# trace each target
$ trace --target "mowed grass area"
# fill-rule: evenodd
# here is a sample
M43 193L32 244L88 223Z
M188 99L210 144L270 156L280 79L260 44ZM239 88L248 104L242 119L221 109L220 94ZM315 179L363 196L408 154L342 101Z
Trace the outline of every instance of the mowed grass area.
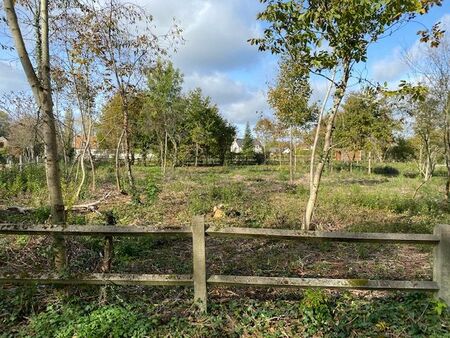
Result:
M176 288L108 287L107 304L98 305L99 288L69 288L67 293L43 286L4 286L0 291L0 326L5 328L3 336L81 337L164 336L195 336L200 337L223 336L271 337L290 336L377 336L450 336L450 315L443 310L444 305L428 295L376 292L351 292L242 288L209 288L209 315L200 315L192 305L192 290ZM182 168L169 169L165 177L157 167L135 167L136 179L142 204L132 204L130 196L114 194L100 205L100 212L113 211L119 225L125 226L155 224L162 227L188 223L195 214L206 214L207 222L222 226L261 227L299 229L308 195L308 167L299 167L294 185L288 183L288 167L263 166ZM388 245L218 239L207 238L208 273L214 274L309 277L395 279L432 279L432 249L425 246ZM325 173L315 216L316 229L330 231L344 231L431 233L435 224L448 223L450 214L444 196L445 176L440 171L413 196L421 181L415 174L414 164L382 164L370 175L362 168L355 167L352 172L336 166ZM139 273L190 273L192 269L191 240L176 239L116 238L114 245L113 271ZM1 211L1 221L42 223L47 217L45 182L40 180L42 173L35 170L20 175L2 176L0 190L5 197L3 205L35 206L36 211L23 215ZM0 267L3 272L50 272L50 239L45 237L3 236L0 240ZM98 271L103 243L102 238L82 238L68 240L70 259L69 273ZM98 170L98 189L94 194L87 189L83 194L83 201L93 201L114 189L114 171L104 164ZM69 214L69 222L79 224L104 224L104 218L97 213ZM67 198L75 188L69 183L64 185ZM223 210L223 217L214 218L214 206Z

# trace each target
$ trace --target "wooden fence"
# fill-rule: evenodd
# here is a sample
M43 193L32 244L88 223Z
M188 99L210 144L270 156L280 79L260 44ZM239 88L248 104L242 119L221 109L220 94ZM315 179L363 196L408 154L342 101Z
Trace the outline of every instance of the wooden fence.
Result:
M142 227L95 226L30 226L10 224L0 224L0 234L41 235L58 234L68 236L105 236L106 243L112 243L112 236L174 236L193 237L193 275L91 273L73 276L61 276L57 274L31 275L24 273L17 275L6 274L0 275L0 284L16 283L65 284L81 284L104 285L110 284L123 285L178 285L194 287L194 301L198 303L202 310L206 312L207 298L207 285L279 287L311 288L337 288L371 290L394 290L435 292L439 298L450 304L450 225L437 225L433 234L368 233L330 232L307 232L294 230L242 228L224 228L210 227L206 230L204 216L195 216L190 226L166 228ZM371 243L421 244L434 246L433 281L427 281L352 279L305 278L216 275L207 276L205 242L207 237L256 238L272 240L321 241Z

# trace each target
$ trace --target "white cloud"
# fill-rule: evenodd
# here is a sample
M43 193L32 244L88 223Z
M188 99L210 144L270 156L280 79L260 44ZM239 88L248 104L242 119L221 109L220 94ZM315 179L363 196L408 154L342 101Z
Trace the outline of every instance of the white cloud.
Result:
M407 77L408 73L411 69L407 63L414 64L423 61L426 56L427 50L427 44L421 43L418 38L409 48L405 48L397 47L393 49L391 53L387 56L374 63L371 68L374 80L381 82L385 81L390 82L392 81L396 83L400 80L401 77ZM441 28L447 31L450 31L450 14L447 14L436 21L441 23ZM407 58L408 62L404 59Z
M173 17L183 30L182 35L185 41L173 57L174 64L185 74L185 89L189 90L200 87L205 95L210 96L213 102L218 105L221 113L227 120L236 125L241 131L246 122L254 124L258 118L258 112L270 113L266 98L266 85L261 74L265 72L267 65L262 61L267 61L267 55L259 52L256 47L250 45L246 40L261 35L262 30L256 20L256 16L263 6L256 1L228 0L147 0L146 9L153 14L156 26L162 31L167 30L173 22ZM256 84L249 85L251 78ZM243 81L235 80L240 77Z
M200 87L205 95L210 96L213 102L218 104L220 111L225 118L231 122L239 125L243 125L247 122L254 124L258 118L258 112L270 113L270 109L268 105L265 91L261 89L249 87L238 81L234 80L224 73L216 72L211 74L203 75L195 73L185 77L185 88L189 90Z
M374 63L372 67L372 73L375 80L379 82L389 81L398 79L398 77L405 73L408 69L408 66L405 62L400 48L396 47L390 55Z
M248 43L248 39L259 35L261 30L256 21L256 16L261 6L256 2L237 0L188 0L184 1L174 0L149 0L145 7L153 14L157 26L166 30L172 23L172 16L178 22L183 30L183 36L185 42L174 56L174 63L185 72L198 71L222 71L250 66L261 59L262 54L258 52L256 48Z
M238 81L234 81L224 73L217 72L203 76L196 72L185 77L185 86L188 90L200 87L207 95L212 97L218 105L222 105L229 104L238 100L247 99L250 95L247 87Z
M22 69L18 69L7 63L0 60L0 93L5 93L11 91L18 91L30 89L29 88L23 72Z
M270 111L267 101L266 94L262 91L256 91L248 93L251 95L247 98L224 106L222 111L224 116L228 119L238 124L243 125L248 122L252 125L255 124L261 113L266 113Z

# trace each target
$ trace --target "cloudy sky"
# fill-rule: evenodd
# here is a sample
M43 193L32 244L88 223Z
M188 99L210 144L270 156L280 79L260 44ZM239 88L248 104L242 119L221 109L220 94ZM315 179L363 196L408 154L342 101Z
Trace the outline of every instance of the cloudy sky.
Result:
M258 0L143 0L138 2L154 15L156 27L162 32L171 25L173 18L182 27L185 43L173 57L174 64L184 73L185 89L199 87L218 104L223 115L241 130L247 121L253 125L261 112L265 115L271 115L270 109L265 101L268 84L273 82L277 67L277 59L270 54L258 52L257 48L248 44L247 39L260 35L262 30L260 23L256 21L256 15L263 8ZM370 47L368 63L358 66L358 72L370 80L395 84L401 79L408 79L408 67L401 61L404 51L418 51L418 45L416 31L431 26L438 21L446 22L450 33L450 0L445 0L442 7L433 9L430 13L409 24L393 35L385 38ZM11 55L0 51L0 95L8 91L28 89L23 74L17 64L11 60ZM324 81L314 78L312 82L313 98L320 99L328 86ZM352 88L358 88L355 83Z

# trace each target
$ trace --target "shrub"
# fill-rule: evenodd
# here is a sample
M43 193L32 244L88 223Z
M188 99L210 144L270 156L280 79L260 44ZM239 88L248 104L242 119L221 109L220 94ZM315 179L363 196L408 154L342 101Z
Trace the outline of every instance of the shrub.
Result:
M156 185L152 179L149 179L149 181L147 183L146 189L148 201L149 203L153 203L157 198L158 195L160 191L159 187Z
M393 167L389 166L386 166L382 167L375 167L373 171L376 174L386 176L397 176L400 174L399 170Z
M328 297L325 292L321 290L311 289L307 289L305 292L304 297L300 304L300 310L303 316L302 319L307 334L314 335L320 331L324 332L323 331L330 327L333 319L331 311L329 305L329 301Z

